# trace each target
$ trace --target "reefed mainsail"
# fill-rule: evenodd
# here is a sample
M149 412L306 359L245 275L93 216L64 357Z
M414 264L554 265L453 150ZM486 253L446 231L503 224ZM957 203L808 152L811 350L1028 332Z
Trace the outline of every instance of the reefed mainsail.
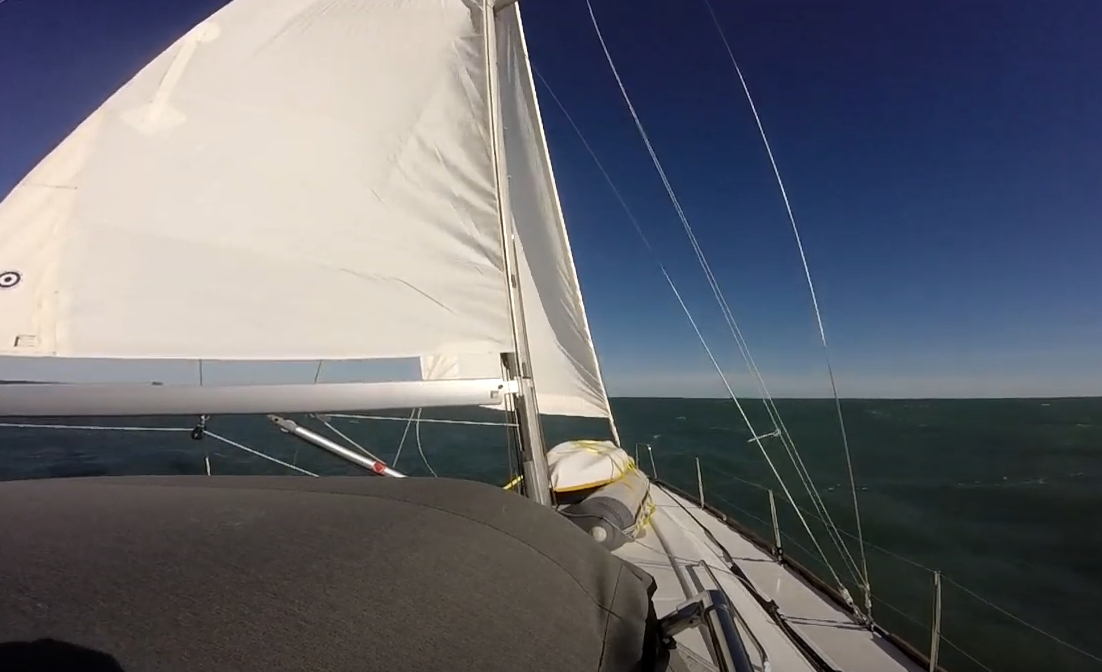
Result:
M0 205L0 355L77 358L228 360L328 360L417 357L428 363L461 358L491 363L479 371L435 378L501 378L500 355L517 350L510 319L491 129L488 64L497 63L512 221L517 231L518 261L538 403L544 413L608 416L608 407L592 346L542 132L516 4L497 12L495 54L484 30L491 1L467 0L413 3L396 0L235 0L189 32L126 83L37 166Z
M546 143L518 3L514 3L496 12L495 28L500 97L506 162L509 179L509 204L517 241L524 310L540 413L604 418L611 415L585 311ZM492 357L469 355L422 357L422 375L427 379L499 376L500 362Z

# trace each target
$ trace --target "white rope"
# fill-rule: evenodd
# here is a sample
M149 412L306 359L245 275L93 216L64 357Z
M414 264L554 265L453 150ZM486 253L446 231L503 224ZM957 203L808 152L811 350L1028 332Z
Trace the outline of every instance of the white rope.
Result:
M318 478L318 474L311 472L279 459L268 455L215 433L208 429L204 434L246 452L279 465L306 475Z
M731 61L746 97L757 126L776 179L795 238L810 294L820 336L839 423L851 489L858 538L863 542L863 534L849 444L836 381L830 359L825 330L809 266L791 204L759 114L754 103L747 84L720 23L709 0L703 0ZM862 542L859 546L861 557L861 565L867 607L869 606L871 587L869 583L867 563Z
M484 426L497 426L516 427L517 423L504 422L500 421L475 421L443 419L417 417L414 421L420 423L431 423L465 425ZM381 420L399 421L410 422L409 418L403 417L354 414L329 413L329 417L352 419Z
M679 217L715 294L722 305L724 301L694 233L670 183L628 94L603 37L590 0L586 1L591 20L602 49L625 102L669 197ZM767 463L788 499L792 499L788 488L761 441L742 405L739 401L679 292L665 268L660 265L661 270L722 381L744 422L747 426ZM797 515L832 575L841 593L849 595L802 513L797 509ZM642 237L646 238L634 217L632 222ZM648 244L648 249L654 249Z

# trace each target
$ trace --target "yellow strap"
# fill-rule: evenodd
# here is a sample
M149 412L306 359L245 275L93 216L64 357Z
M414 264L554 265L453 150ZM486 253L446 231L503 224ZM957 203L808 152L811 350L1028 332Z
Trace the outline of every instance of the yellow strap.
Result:
M570 493L605 486L620 481L627 475L638 468L634 459L628 454L626 466L621 470L614 465L614 475L611 479L565 488L553 489L557 493ZM603 457L614 451L618 451L623 449L604 441L592 440L575 440L571 444L589 453Z
M522 474L513 479L503 487L503 489L510 490L514 488L520 484L523 480L524 476Z
M639 517L638 521L632 528L635 532L646 528L651 522L653 516L657 509L656 505L653 502L648 495L644 506L645 512Z

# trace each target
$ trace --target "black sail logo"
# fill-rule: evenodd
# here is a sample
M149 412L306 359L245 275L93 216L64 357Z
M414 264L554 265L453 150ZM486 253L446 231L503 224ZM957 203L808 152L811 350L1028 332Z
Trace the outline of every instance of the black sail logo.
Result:
M13 288L21 282L22 278L21 273L14 271L2 271L0 274L0 290Z

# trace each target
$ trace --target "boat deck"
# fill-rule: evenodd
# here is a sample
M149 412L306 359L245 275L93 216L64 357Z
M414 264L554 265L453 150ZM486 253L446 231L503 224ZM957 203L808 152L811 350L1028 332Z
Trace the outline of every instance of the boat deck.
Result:
M857 624L841 609L789 569L695 503L655 485L651 490L656 509L646 534L614 553L654 575L658 586L653 600L658 615L666 614L702 590L714 588L717 581L745 622L739 624L752 665L762 671L762 656L753 639L759 642L773 670L788 672L815 671L817 667L766 610L744 582L728 568L722 553L702 530L702 525L724 547L758 595L775 602L785 623L797 632L821 659L840 672L919 672L923 670L886 639ZM690 629L676 636L682 657L694 663L713 660L699 629ZM679 570L693 585L683 588L677 574ZM706 561L712 575L699 565Z

